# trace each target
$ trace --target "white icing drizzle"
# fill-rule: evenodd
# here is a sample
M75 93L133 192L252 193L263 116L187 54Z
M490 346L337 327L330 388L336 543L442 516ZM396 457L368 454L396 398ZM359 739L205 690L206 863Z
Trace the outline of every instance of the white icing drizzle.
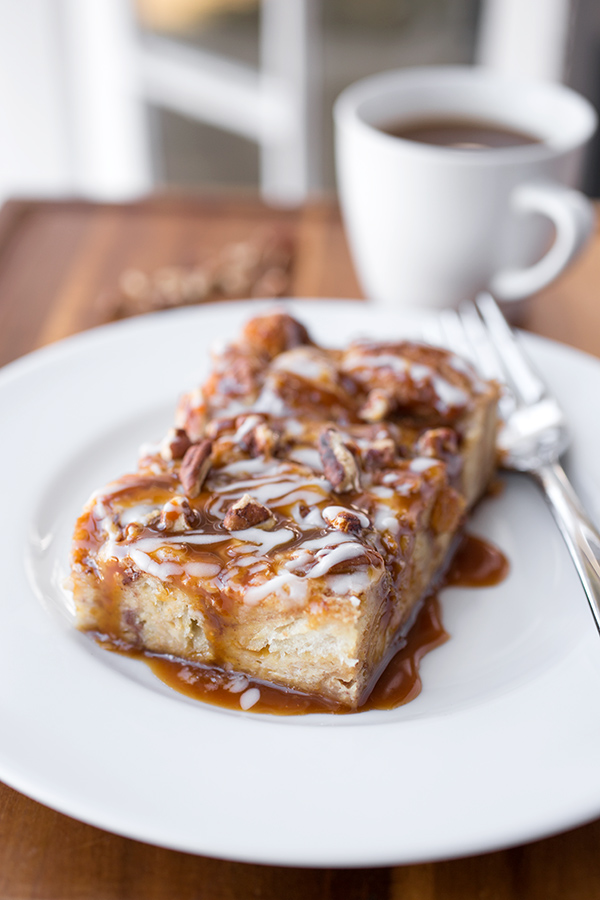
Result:
M304 531L325 527L326 524L318 507L314 507L303 517L300 511L301 506L308 505L298 502L293 502L289 511L290 516L300 528Z
M327 583L330 589L337 595L342 596L360 591L366 590L372 584L373 580L371 573L366 569L358 569L350 573L333 574L327 575Z
M322 516L327 522L331 522L338 514L342 513L349 512L358 517L361 525L366 528L370 526L370 521L367 515L358 510L340 506L329 506L322 510Z
M409 363L407 359L401 356L389 353L371 354L365 354L359 350L357 354L353 353L348 354L348 358L350 365L346 365L345 368L355 369L362 368L388 368L398 373L405 374L409 369Z
M279 545L286 544L295 537L295 533L291 529L283 528L273 531L267 531L254 526L243 530L231 532L231 537L236 538L244 544L248 545L245 552L243 547L236 548L236 552L241 553L248 552L246 553L259 552L265 554Z
M267 382L264 386L259 396L256 401L252 406L252 411L265 413L274 416L284 416L289 413L289 410L281 397L273 389L271 385Z
M286 472L278 472L275 474L268 474L258 479L237 480L214 487L212 492L216 494L228 494L235 495L252 489L253 492L259 488L270 485L277 487L283 483L282 479ZM293 487L297 486L294 482Z
M305 550L301 549L298 555L288 560L283 566L290 572L294 572L298 569L309 565L314 558L312 554Z
M262 560L257 562L253 565L247 570L250 575L254 575L263 572L267 569L269 564L266 560Z
M364 555L365 551L365 546L357 543L348 543L316 554L318 561L308 574L308 578L316 578L321 577L326 574L336 565L342 562Z
M259 417L249 414L248 417L243 420L232 439L234 443L239 444L244 437L258 424L263 420Z
M315 448L305 447L297 447L288 453L288 458L301 464L309 467L316 471L322 472L322 464L320 454Z
M154 560L146 553L132 546L129 550L129 556L139 570L163 580L173 575L179 575L183 573L183 568L178 564L171 562L159 562Z
M451 383L440 376L434 376L432 380L433 386L436 393L442 404L448 409L454 407L460 407L466 405L468 397L463 389Z
M409 496L414 490L414 483L411 481L404 481L399 480L394 487L394 494L397 496Z
M240 705L243 710L247 710L253 707L260 699L260 690L254 686L240 695Z
M386 486L380 485L375 485L370 488L370 493L379 498L384 499L388 499L394 496L395 491L390 488Z
M317 551L331 548L343 543L348 543L352 542L356 543L354 536L340 531L331 531L319 537L302 543L302 549L309 551Z
M249 679L244 675L240 673L234 673L229 679L225 686L226 689L232 693L240 693L246 690L249 684Z
M259 585L248 587L244 593L243 600L247 605L255 605L273 593L279 593L282 597L286 596L295 603L301 603L306 600L308 592L308 584L305 578L296 575L288 570L284 570L272 578Z
M302 347L285 352L276 357L271 364L271 369L277 371L283 371L298 375L304 379L329 385L335 381L337 373L335 369L324 354L314 348Z
M315 507L307 514L303 521L310 528L321 527L325 527L325 522L322 516L321 512L319 508Z
M409 465L410 470L417 473L421 473L439 465L439 461L433 458L427 457L417 457L412 459Z
M430 380L433 375L433 370L426 364L412 362L409 364L408 369L411 379L416 382L424 382Z
M257 472L266 477L281 470L281 463L266 463L264 458L244 459L229 463L217 470L219 475L224 474L237 477L241 474L250 474Z
M161 537L150 537L140 538L128 545L122 542L119 546L126 551L128 546L134 547L143 552L148 553L155 552L160 549L165 545L165 538ZM182 536L178 536L178 543L182 544Z
M215 576L221 571L221 566L215 563L207 563L195 561L190 561L185 563L185 572L192 577L201 578L210 578Z
M276 509L293 503L302 502L306 507L323 501L324 497L324 493L303 489L293 491L279 498L274 498L269 504Z
M296 418L291 417L286 419L285 426L285 431L289 436L294 437L298 437L303 434L304 430L304 425Z
M383 505L378 505L376 509L375 520L375 527L378 532L390 532L393 534L397 534L399 530L399 524L390 507Z

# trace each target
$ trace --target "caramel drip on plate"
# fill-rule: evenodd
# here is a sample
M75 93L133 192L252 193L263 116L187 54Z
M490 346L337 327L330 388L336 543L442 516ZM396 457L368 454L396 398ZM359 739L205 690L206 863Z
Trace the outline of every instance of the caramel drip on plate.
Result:
M252 712L286 715L313 713L346 713L355 712L333 702L218 669L163 657L133 653L148 664L157 677L172 688L190 697L210 704L240 711L240 695L256 690L260 696L251 706ZM422 658L429 652L447 641L449 636L443 627L438 597L434 594L426 598L411 628L401 646L393 656L365 702L357 711L394 709L416 698L422 690L419 665ZM463 536L443 581L444 586L480 587L499 584L506 577L509 567L506 557L491 543L468 534Z

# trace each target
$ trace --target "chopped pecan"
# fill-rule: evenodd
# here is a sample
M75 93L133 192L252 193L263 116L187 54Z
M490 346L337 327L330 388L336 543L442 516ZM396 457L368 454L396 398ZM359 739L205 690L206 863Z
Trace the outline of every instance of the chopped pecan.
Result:
M363 460L366 467L373 470L381 469L392 466L398 458L398 451L395 443L392 438L383 438L373 441L363 452Z
M319 452L325 476L336 493L342 493L352 490L360 490L359 472L355 458L344 442L341 434L335 427L326 427L319 436Z
M250 495L246 493L228 509L223 522L223 527L229 531L243 530L252 527L259 526L266 529L273 526L274 522L274 518L269 508L262 504Z
M260 416L256 415L251 417L252 423L246 422L249 427L247 428L242 427L242 435L240 439L240 447L252 457L265 456L273 456L279 448L281 441L281 434L272 428Z
M192 442L184 428L170 428L161 444L160 451L161 457L167 461L182 459L192 444Z
M196 528L199 526L201 519L200 514L195 510L191 508L187 499L183 497L175 497L164 505L157 526L159 530L178 533Z
M185 493L188 498L196 498L201 490L211 465L212 442L206 439L198 443L192 445L185 454L180 468L179 477Z
M446 464L448 475L451 479L458 476L462 468L462 460L459 454L459 437L453 429L446 427L441 427L427 430L420 436L415 445L414 451L416 455L440 460Z
M199 440L203 435L206 424L207 412L206 400L201 389L198 387L182 396L178 404L175 417L175 426L184 429L193 442Z
M219 438L223 432L229 431L235 429L235 420L231 417L222 417L213 419L207 424L205 431L206 437L212 440Z
M323 518L335 529L343 532L357 534L362 530L364 522L362 518L366 518L348 509L337 507L331 507L323 511Z
M415 445L415 455L444 460L451 455L455 455L458 451L458 435L453 429L446 427L439 427L441 428L430 429L422 433Z
M369 393L365 402L358 412L359 418L367 422L379 422L387 418L394 410L396 405L393 397L387 391L377 388L373 388Z
M242 333L243 342L251 346L254 352L265 355L270 359L285 351L301 345L306 345L311 343L307 330L303 325L288 314L279 311L266 315L257 317L248 322Z

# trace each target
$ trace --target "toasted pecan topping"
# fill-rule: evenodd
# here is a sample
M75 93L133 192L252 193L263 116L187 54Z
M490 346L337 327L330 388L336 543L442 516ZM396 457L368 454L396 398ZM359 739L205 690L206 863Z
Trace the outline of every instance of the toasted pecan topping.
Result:
M247 431L244 434L240 441L240 445L242 449L253 457L264 456L273 456L279 448L281 441L281 434L272 428L263 420L256 416L256 423Z
M201 521L200 514L195 510L191 508L186 498L175 497L164 505L157 526L159 530L176 533L197 528Z
M348 509L334 508L333 514L328 514L327 510L323 510L323 518L334 528L343 532L357 534L362 530L363 524L360 516Z
M395 443L392 438L383 438L373 441L363 452L363 460L365 465L368 469L375 470L392 466L398 458L398 451Z
M379 422L387 418L393 411L395 406L395 402L392 396L386 391L379 388L375 388L369 392L366 401L360 409L358 415L363 421L370 422Z
M256 353L263 354L272 359L279 354L295 347L312 343L307 331L302 324L284 312L275 312L270 314L257 317L248 322L242 332L242 341L251 346Z
M449 456L454 455L458 452L458 435L453 429L446 427L439 427L441 428L430 429L421 434L415 445L415 455L428 457L443 460Z
M270 510L250 495L245 494L229 508L225 516L223 523L224 528L230 531L236 531L258 526L265 528L271 527L274 523L274 519Z
M352 490L360 490L359 472L355 458L344 442L341 434L335 427L326 427L319 436L319 452L325 476L336 493L342 493Z
M185 453L179 473L179 477L186 496L191 499L197 497L201 490L211 465L212 442L207 439L191 446Z
M163 459L170 461L178 459L182 459L192 443L186 431L181 428L170 428L161 444L160 454Z
M205 436L212 440L218 439L222 433L231 430L235 428L235 419L231 417L217 417L208 423L205 430Z
M184 428L193 443L203 437L207 416L206 401L202 390L199 386L181 397L176 411L175 422L176 427Z

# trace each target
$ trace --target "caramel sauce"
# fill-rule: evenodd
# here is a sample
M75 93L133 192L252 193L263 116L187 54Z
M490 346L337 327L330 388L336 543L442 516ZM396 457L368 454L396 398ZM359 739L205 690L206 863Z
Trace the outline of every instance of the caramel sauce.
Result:
M508 573L509 565L507 560L496 547L486 541L476 537L469 535L464 537L458 547L444 580L445 586L478 587L494 586L504 580Z
M251 707L252 712L282 715L294 715L310 713L355 713L337 703L222 670L170 658L140 653L131 653L145 661L160 680L179 692L206 703L240 711L240 695L254 688L260 692L260 698ZM422 686L419 671L420 660L430 651L446 642L450 638L442 624L438 597L434 594L426 598L412 626L377 681L369 696L357 711L394 709L418 697ZM498 548L479 538L467 534L463 536L443 580L442 586L482 587L499 584L506 577L509 567L508 561ZM238 679L238 691L231 691L232 680Z

